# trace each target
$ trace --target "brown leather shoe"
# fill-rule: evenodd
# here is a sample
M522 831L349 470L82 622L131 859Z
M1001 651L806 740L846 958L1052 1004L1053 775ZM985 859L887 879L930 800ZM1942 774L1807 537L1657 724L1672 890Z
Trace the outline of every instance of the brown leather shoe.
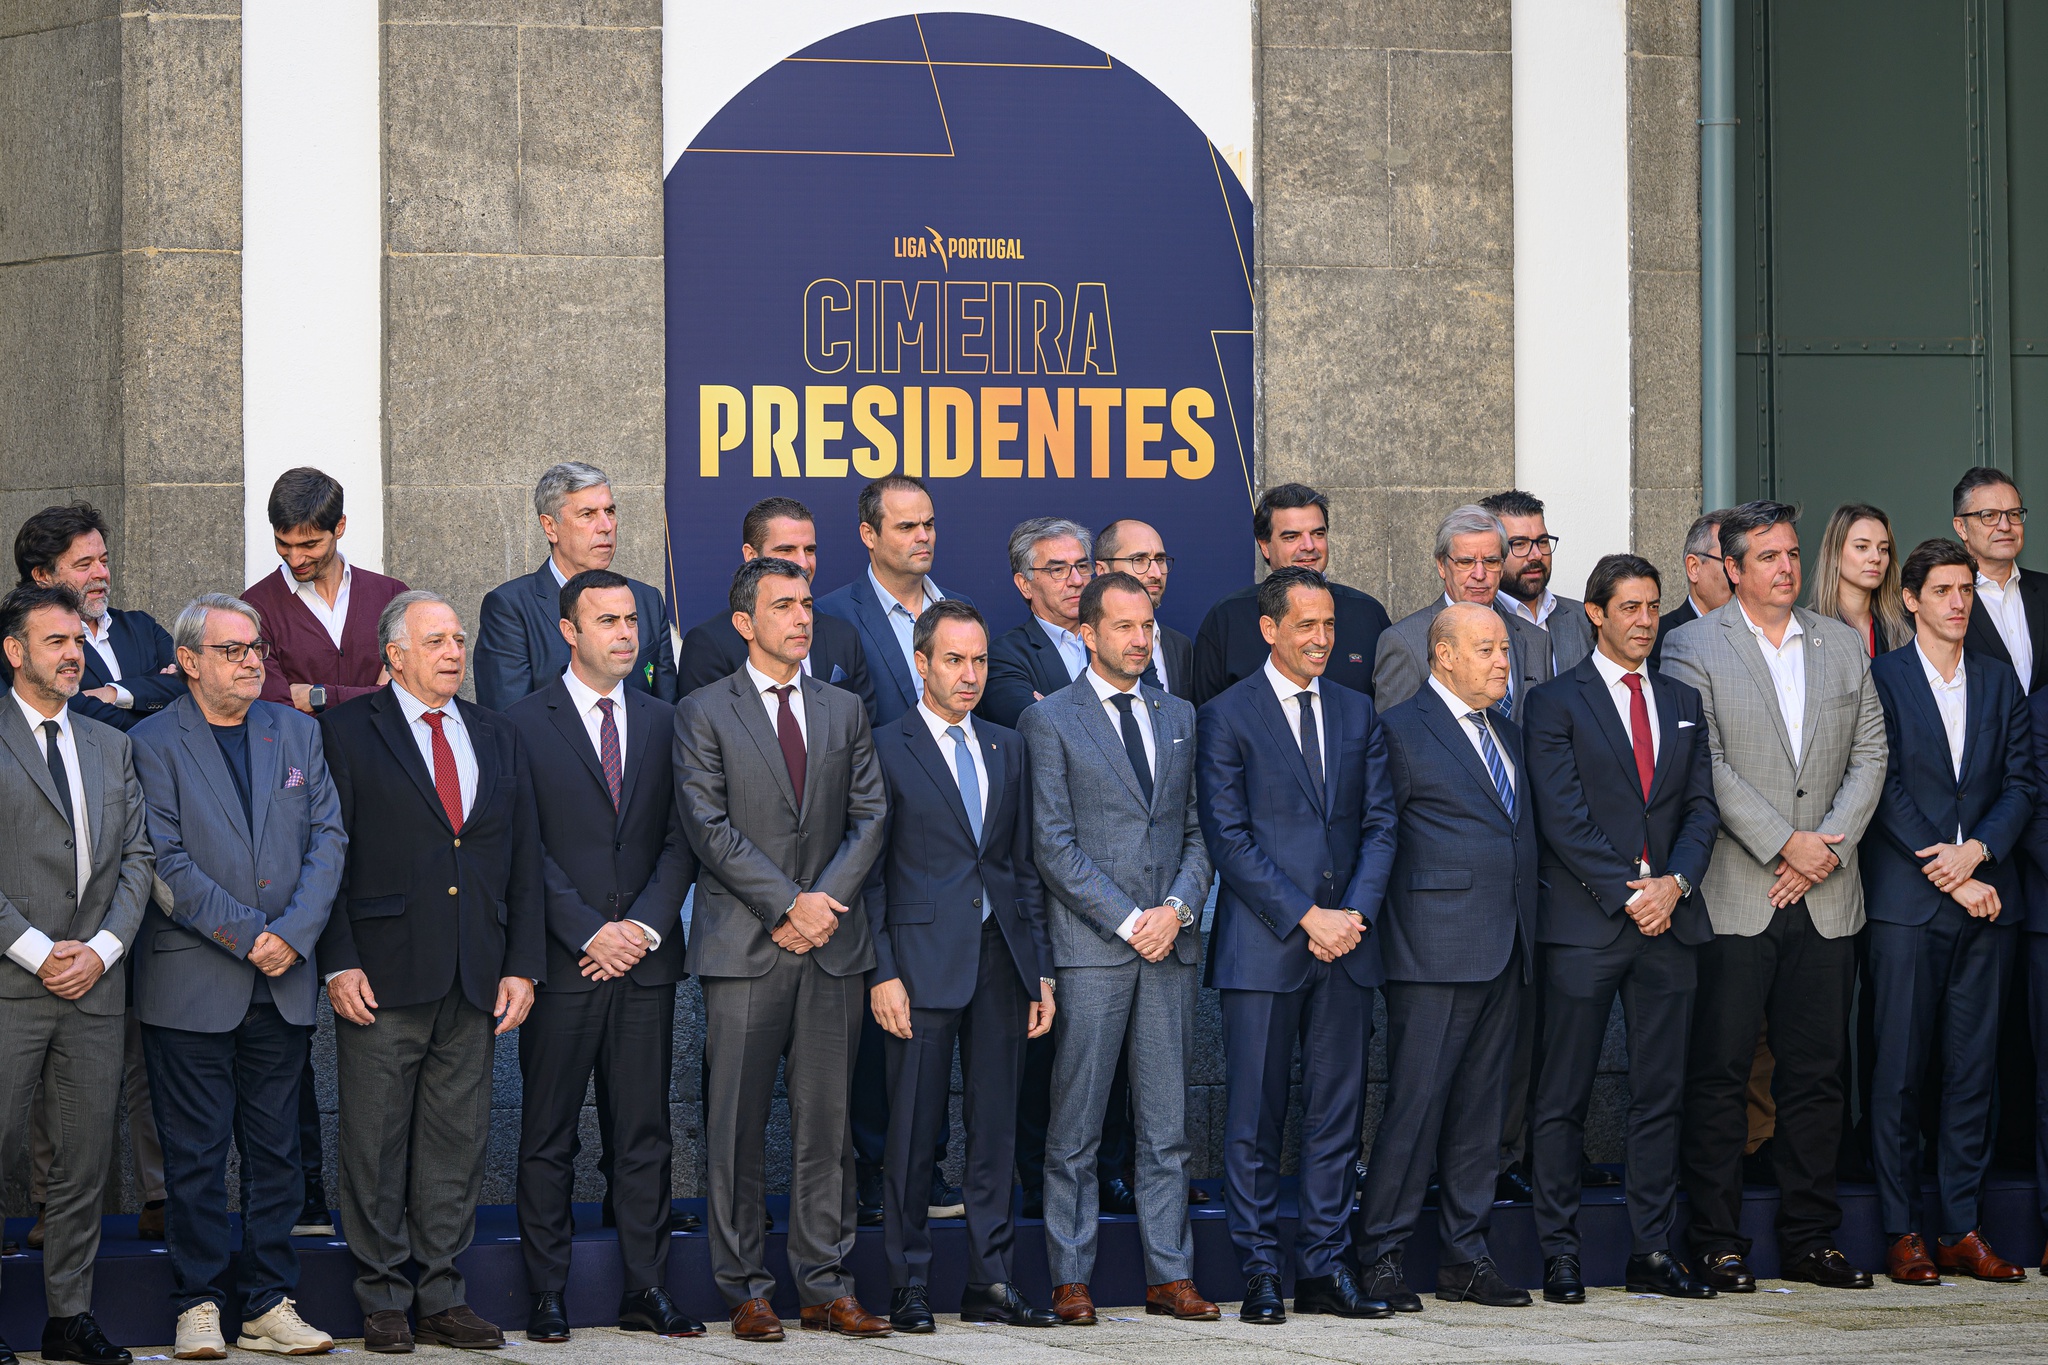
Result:
M413 1353L414 1341L405 1311L400 1310L382 1310L371 1314L364 1320L364 1344L367 1351L374 1353L394 1354Z
M736 1339L761 1342L773 1342L785 1340L785 1335L781 1322L769 1302L763 1298L752 1298L731 1309L729 1316L733 1335Z
M32 1250L42 1250L45 1244L46 1220L42 1207L38 1206L36 1219L30 1230L23 1236L23 1245Z
M465 1304L458 1304L440 1312L420 1318L415 1326L415 1336L418 1341L428 1344L460 1349L498 1349L505 1344L504 1334L497 1326L483 1319Z
M1056 1286L1053 1291L1052 1308L1064 1325L1097 1325L1097 1319L1094 1305L1087 1285L1083 1283L1069 1283Z
M1158 1285L1149 1285L1146 1292L1146 1312L1150 1315L1171 1315L1177 1319L1203 1321L1218 1319L1220 1315L1217 1305L1204 1299L1198 1294L1192 1281L1183 1279Z
M1895 1238L1887 1251L1886 1272L1891 1280L1897 1283L1911 1285L1938 1285L1940 1281L1939 1271L1929 1257L1923 1240L1919 1235L1908 1233Z
M867 1312L852 1295L845 1295L827 1304L806 1306L800 1311L800 1329L814 1331L826 1331L858 1338L884 1337L891 1335L894 1329L888 1320Z
M1998 1257L1983 1239L1979 1231L1973 1230L1952 1246L1945 1246L1937 1242L1934 1252L1936 1264L1942 1271L1959 1271L1981 1281L2000 1283L2016 1283L2026 1280L2025 1270Z

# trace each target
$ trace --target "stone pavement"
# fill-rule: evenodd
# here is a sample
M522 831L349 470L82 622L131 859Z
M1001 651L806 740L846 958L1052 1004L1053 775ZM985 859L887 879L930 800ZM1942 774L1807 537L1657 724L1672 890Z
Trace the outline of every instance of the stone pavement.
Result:
M1426 1312L1381 1323L1351 1323L1325 1318L1295 1318L1280 1327L1252 1328L1227 1315L1218 1323L1191 1324L1144 1316L1141 1310L1105 1310L1101 1326L1037 1331L963 1325L943 1317L937 1334L860 1342L790 1331L784 1344L738 1344L720 1323L701 1341L666 1341L608 1330L580 1329L568 1345L534 1346L517 1336L495 1359L545 1365L638 1365L642 1362L755 1362L761 1365L923 1365L1322 1365L1326 1362L1540 1362L1544 1365L1640 1365L1647 1362L1839 1362L1863 1365L1930 1358L1995 1365L2048 1360L2048 1285L2032 1273L2024 1286L1996 1287L1967 1281L1936 1289L1881 1286L1868 1292L1824 1291L1767 1280L1761 1293L1696 1304L1631 1296L1617 1289L1593 1289L1585 1306L1502 1310L1440 1303L1425 1296ZM423 1347L422 1357L453 1359L453 1353ZM237 1361L270 1359L233 1352Z

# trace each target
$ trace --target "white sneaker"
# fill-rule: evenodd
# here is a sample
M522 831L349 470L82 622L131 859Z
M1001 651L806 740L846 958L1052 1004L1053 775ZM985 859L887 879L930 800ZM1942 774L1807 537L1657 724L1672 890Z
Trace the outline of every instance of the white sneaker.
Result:
M308 1324L298 1315L293 1299L284 1298L259 1318L244 1323L236 1345L240 1350L296 1355L323 1353L333 1349L333 1339Z
M221 1331L219 1306L210 1301L202 1301L178 1315L173 1356L179 1360L222 1360L227 1358L226 1345Z

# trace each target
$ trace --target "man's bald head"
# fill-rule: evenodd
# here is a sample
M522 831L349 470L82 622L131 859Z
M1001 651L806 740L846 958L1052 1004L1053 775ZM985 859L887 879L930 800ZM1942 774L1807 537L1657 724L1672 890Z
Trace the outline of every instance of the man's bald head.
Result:
M1490 706L1507 694L1511 649L1507 623L1493 607L1460 602L1446 606L1431 622L1427 640L1433 676L1475 711Z

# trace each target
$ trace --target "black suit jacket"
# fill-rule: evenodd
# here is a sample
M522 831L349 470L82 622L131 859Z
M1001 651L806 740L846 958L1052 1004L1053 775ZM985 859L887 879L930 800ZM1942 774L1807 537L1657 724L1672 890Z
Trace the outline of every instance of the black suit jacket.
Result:
M2022 572L2019 579L2020 596L2033 651L2032 678L2027 689L2029 695L2048 682L2048 578L2038 573ZM1974 605L1965 640L1965 649L1989 656L2012 668L2012 657L1988 612Z
M1605 948L1634 926L1624 910L1643 850L1655 874L1681 873L1695 889L1675 907L1669 932L1691 946L1714 937L1700 889L1720 827L1702 699L1692 687L1652 670L1648 688L1658 723L1658 743L1649 798L1643 796L1632 743L1591 656L1566 673L1531 690L1523 713L1530 794L1535 804L1539 836L1539 942Z
M978 978L984 902L1000 928L1028 998L1037 1000L1040 980L1054 975L1040 882L1034 865L1028 749L1020 734L980 720L973 731L988 777L980 843L974 839L950 751L937 744L920 711L912 710L875 732L875 745L890 804L889 840L868 881L865 903L875 944L876 967L869 984L902 979L913 1008L958 1009L970 1003Z
M859 696L872 726L875 722L876 697L858 629L842 620L814 610L812 642L809 657L811 677ZM678 696L685 696L704 686L726 680L748 660L747 644L733 625L730 612L721 612L693 627L683 638L678 673Z
M391 686L328 710L321 718L323 744L349 838L343 882L317 950L323 973L363 969L381 1008L438 1002L457 984L472 1006L491 1012L501 977L516 976L545 981L546 962L541 845L527 751L516 726L503 716L458 698L456 703L479 764L475 797L459 834L452 828Z
M175 652L170 635L146 612L108 609L110 641L123 675L119 685L132 695L134 706L123 709L84 695L88 692L113 682L96 647L85 647L83 677L79 691L69 702L70 709L125 732L188 691L182 674L160 672L167 665L175 665Z
M975 713L977 717L1008 729L1015 729L1024 711L1037 700L1069 686L1072 681L1060 651L1035 615L990 643L986 688Z
M672 766L674 708L646 694L624 689L626 717L621 803L615 812L597 751L564 682L559 678L513 705L505 715L520 731L535 775L534 792L541 841L547 936L547 989L556 992L586 992L598 984L579 970L584 944L608 922L632 919L652 929L662 940L627 976L638 985L671 986L685 976L685 937L679 910L696 876L696 861L675 802Z
M1160 624L1158 630L1167 670L1166 689L1169 694L1192 702L1194 698L1194 642L1190 637L1170 627Z
M1671 632L1686 624L1699 618L1689 595L1677 610L1660 617L1657 635L1646 665L1653 671L1660 670L1663 649L1667 638Z
M486 595L480 610L474 652L476 698L481 705L500 712L562 674L569 664L570 650L560 631L560 590L548 562L532 573L506 582ZM676 670L666 607L660 590L637 580L629 580L636 604L641 652L626 685L672 703L678 698Z
M1206 615L1195 640L1193 665L1194 691L1191 699L1199 708L1244 677L1253 675L1261 669L1272 651L1261 632L1256 583L1221 598ZM1386 611L1376 598L1331 580L1337 620L1335 645L1323 678L1374 698L1373 670L1381 632L1392 624Z

